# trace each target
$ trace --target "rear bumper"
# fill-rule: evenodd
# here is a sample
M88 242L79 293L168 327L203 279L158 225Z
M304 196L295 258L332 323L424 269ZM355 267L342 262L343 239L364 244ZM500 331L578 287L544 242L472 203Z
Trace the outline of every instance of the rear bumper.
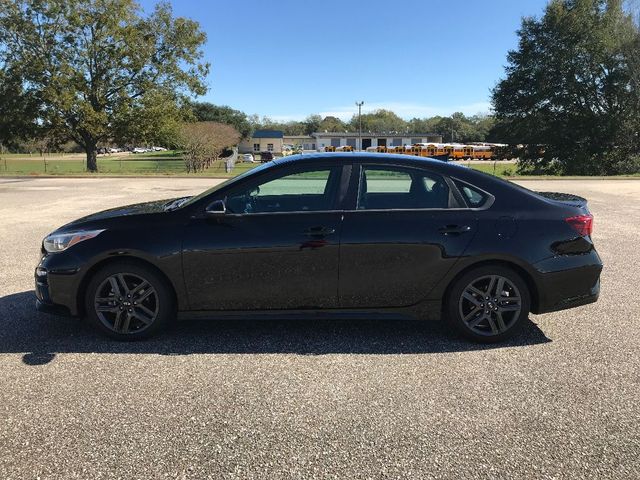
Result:
M537 299L532 306L532 312L538 314L573 308L598 301L600 289L600 275L603 265L596 251L593 250L587 254L570 256L557 256L535 264L536 272Z

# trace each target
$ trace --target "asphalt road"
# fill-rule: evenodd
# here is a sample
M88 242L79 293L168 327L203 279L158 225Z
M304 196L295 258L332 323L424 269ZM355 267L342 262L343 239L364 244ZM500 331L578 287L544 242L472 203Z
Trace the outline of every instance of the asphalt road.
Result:
M50 478L261 478L421 478L640 478L640 211L640 181L531 181L525 185L538 190L571 192L587 197L595 217L595 241L604 262L601 299L597 304L532 318L524 332L505 346L483 347L452 338L439 323L384 321L279 321L183 322L161 337L142 343L118 343L102 338L76 320L35 313L32 275L41 238L59 224L93 211L117 205L198 192L215 181L206 179L0 179L0 393L0 475L1 479Z

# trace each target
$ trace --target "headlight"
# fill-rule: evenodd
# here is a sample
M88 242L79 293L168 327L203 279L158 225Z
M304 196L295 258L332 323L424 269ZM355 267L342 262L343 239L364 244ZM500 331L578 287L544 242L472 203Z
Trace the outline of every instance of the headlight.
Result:
M72 232L51 234L44 239L43 244L46 251L50 253L54 253L63 251L75 244L95 237L104 231L104 229L99 230L84 230Z

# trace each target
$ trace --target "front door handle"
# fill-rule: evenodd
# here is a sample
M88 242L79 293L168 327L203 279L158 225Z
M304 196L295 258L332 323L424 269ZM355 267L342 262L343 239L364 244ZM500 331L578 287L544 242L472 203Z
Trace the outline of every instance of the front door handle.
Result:
M311 227L305 230L304 233L307 236L314 236L312 237L321 236L327 236L332 234L335 233L335 229L328 227L318 226L316 227Z
M466 225L445 225L438 229L439 233L446 235L457 235L471 231L471 227Z

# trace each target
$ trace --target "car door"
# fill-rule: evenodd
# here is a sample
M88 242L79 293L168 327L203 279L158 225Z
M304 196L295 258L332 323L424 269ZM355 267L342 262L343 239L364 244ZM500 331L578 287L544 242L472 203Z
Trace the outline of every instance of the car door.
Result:
M237 186L214 195L209 201L224 200L227 210L225 214L211 218L203 214L195 216L186 227L183 245L183 269L191 310L250 310L328 308L337 306L338 268L341 213L336 209L337 195L341 184L342 166L335 164L307 164L300 167L294 165L279 167L255 179L251 177Z
M443 177L423 169L391 165L365 163L354 167L354 176L351 183L351 204L345 212L341 237L339 303L342 308L369 307L401 307L415 304L425 298L433 287L439 282L464 252L475 234L477 223L476 212L462 207L451 182Z

